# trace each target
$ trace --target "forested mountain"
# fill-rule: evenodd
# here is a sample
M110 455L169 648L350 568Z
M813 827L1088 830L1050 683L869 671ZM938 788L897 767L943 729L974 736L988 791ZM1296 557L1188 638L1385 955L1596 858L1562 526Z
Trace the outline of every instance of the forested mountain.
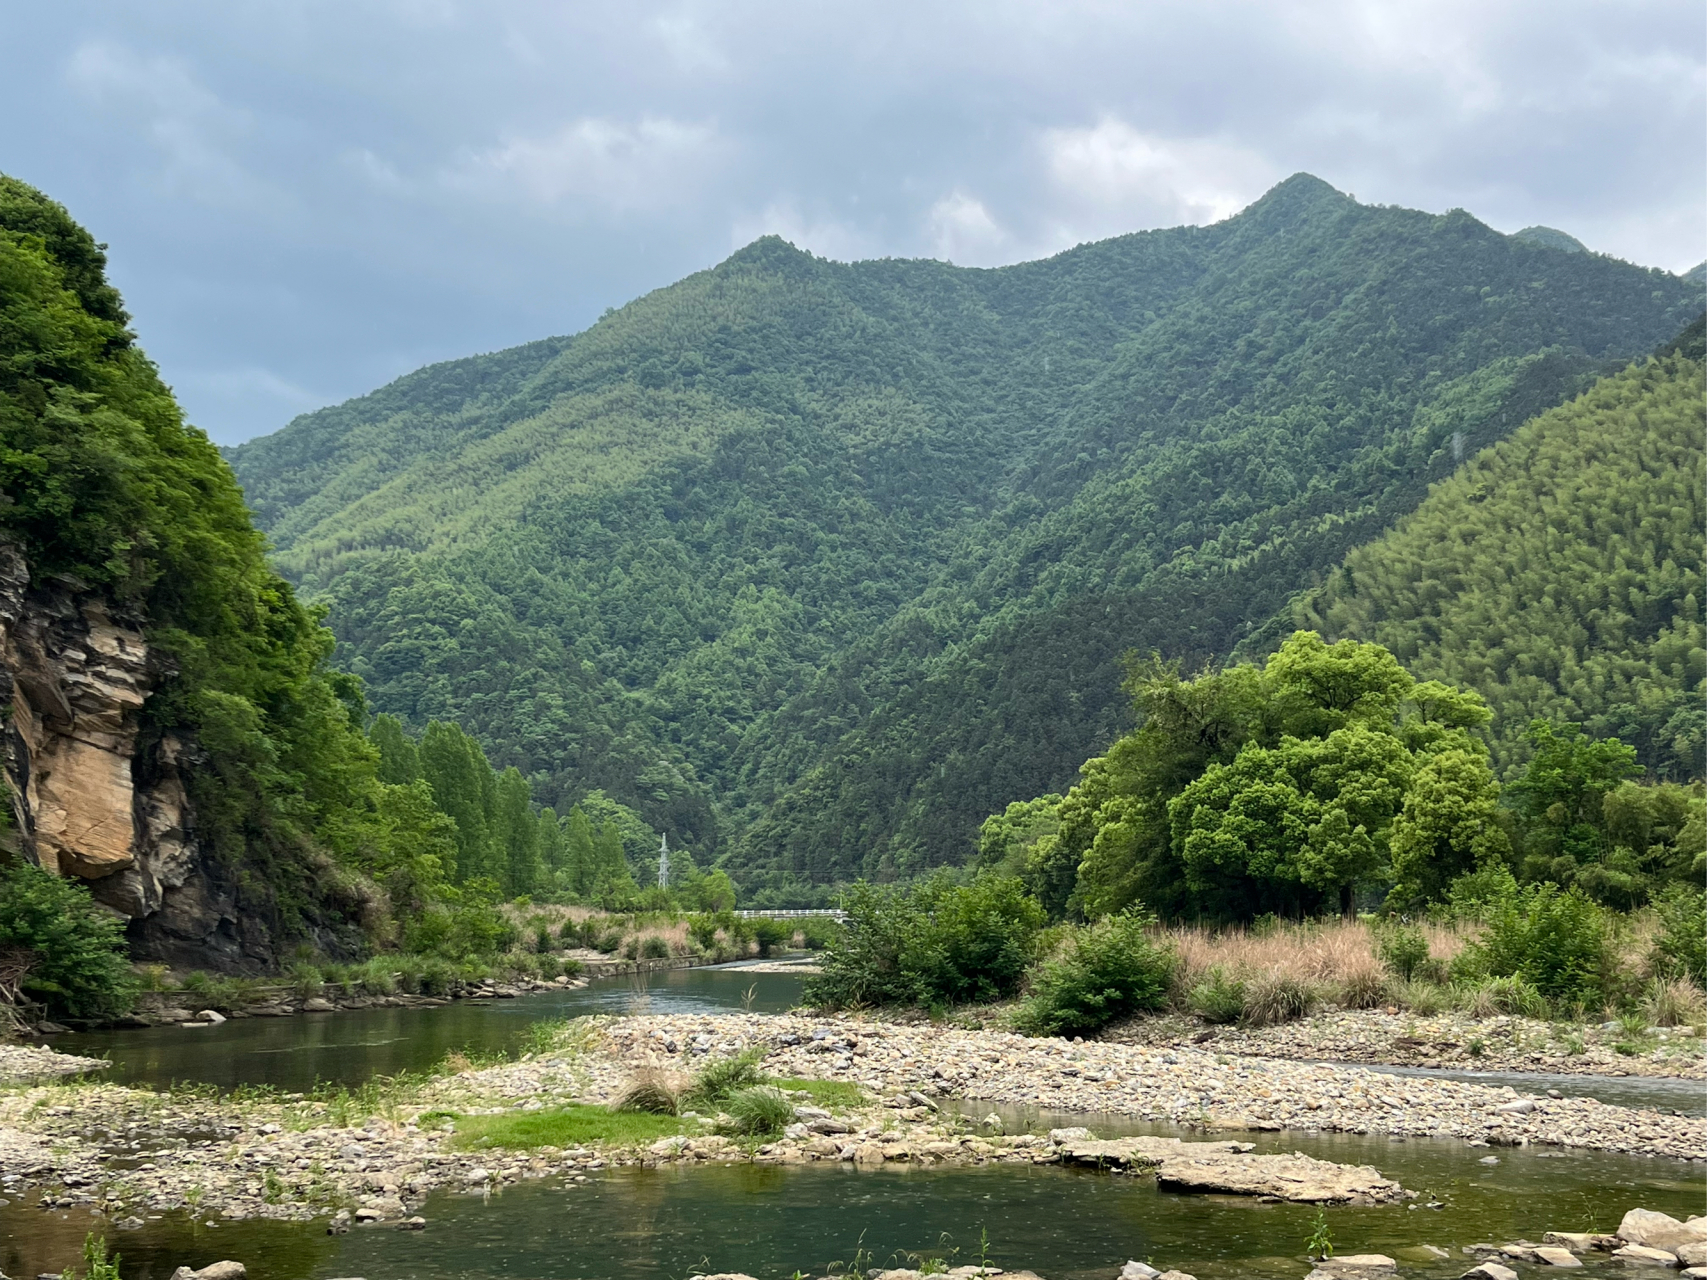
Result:
M1541 415L1464 465L1391 532L1352 553L1321 589L1299 600L1294 618L1328 636L1373 640L1387 647L1418 677L1468 686L1483 694L1494 714L1489 734L1496 764L1509 773L1525 754L1524 732L1534 718L1579 723L1595 738L1615 737L1635 747L1651 778L1700 778L1707 753L1707 639L1703 609L1703 441L1707 434L1702 321L1664 352L1605 379L1578 398Z
M328 599L345 660L366 679L374 704L414 725L455 717L559 807L600 788L751 884L897 874L968 857L981 819L1014 797L1058 789L1124 726L1118 661L1131 648L1202 661L1249 642L1299 588L1408 511L1462 459L1679 330L1700 307L1699 289L1673 276L1530 237L1503 237L1469 216L1364 206L1301 174L1223 224L1130 235L996 271L917 261L828 263L767 237L705 272L625 306L582 334L428 369L231 452L233 464L288 576Z

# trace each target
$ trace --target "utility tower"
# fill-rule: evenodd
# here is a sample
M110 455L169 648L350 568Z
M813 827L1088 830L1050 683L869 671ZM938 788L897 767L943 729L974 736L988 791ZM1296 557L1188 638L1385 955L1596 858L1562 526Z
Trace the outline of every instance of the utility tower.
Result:
M669 858L667 844L667 835L661 835L660 853L658 868L658 888L663 889L668 889L669 865Z

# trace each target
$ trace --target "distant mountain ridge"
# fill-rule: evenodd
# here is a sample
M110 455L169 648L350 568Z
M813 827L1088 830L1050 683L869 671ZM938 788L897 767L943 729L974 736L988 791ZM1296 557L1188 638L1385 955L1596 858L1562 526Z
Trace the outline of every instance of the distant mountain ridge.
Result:
M1684 327L1700 291L1672 274L1497 234L1471 217L1362 206L1302 174L1222 224L1129 235L1005 269L972 270L929 261L824 262L772 238L613 313L582 334L432 367L229 453L284 571L331 601L341 658L366 679L375 706L415 723L453 715L559 804L598 786L754 885L903 873L968 856L979 819L1011 798L1058 788L1122 727L1119 655L1151 647L1198 662L1250 641L1292 594L1409 509L1462 458Z

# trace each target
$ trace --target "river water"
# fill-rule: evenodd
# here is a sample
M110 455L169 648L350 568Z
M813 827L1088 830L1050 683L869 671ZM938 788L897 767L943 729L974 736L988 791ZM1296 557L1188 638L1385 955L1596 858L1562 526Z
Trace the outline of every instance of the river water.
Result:
M1313 1208L1160 1192L1152 1179L1053 1167L998 1165L971 1168L738 1166L612 1170L579 1187L547 1179L490 1196L442 1193L427 1201L424 1233L376 1229L329 1237L312 1225L249 1221L197 1226L174 1214L108 1237L124 1256L124 1280L166 1280L174 1267L232 1257L246 1262L255 1280L461 1280L682 1280L694 1273L739 1270L765 1279L903 1263L921 1255L976 1262L984 1235L993 1266L1033 1268L1051 1280L1110 1280L1127 1257L1185 1269L1204 1280L1301 1278ZM199 1032L172 1028L76 1038L78 1048L99 1046L112 1056L115 1078L157 1083L177 1079L267 1083L289 1088L429 1065L452 1048L502 1049L531 1019L603 1012L786 1008L799 992L795 976L700 969L597 983L579 991L428 1010L372 1010L310 1018L239 1020ZM1704 1211L1702 1167L1674 1161L1546 1149L1498 1150L1498 1165L1481 1164L1490 1151L1453 1142L1332 1134L1249 1134L1261 1150L1301 1150L1324 1159L1371 1164L1445 1207L1338 1207L1326 1212L1338 1252L1381 1251L1399 1258L1403 1276L1455 1278L1470 1264L1461 1247L1482 1240L1536 1239L1546 1230L1607 1230L1631 1206L1685 1215ZM14 1204L0 1207L0 1271L14 1278L58 1271L75 1260L85 1232L105 1226L97 1216ZM1100 1136L1177 1131L1114 1117L1066 1116L995 1107L1009 1133L1084 1122ZM1610 1102L1621 1081L1576 1078L1584 1091ZM966 1102L962 1108L982 1117L991 1106ZM1585 1274L1625 1274L1607 1263Z

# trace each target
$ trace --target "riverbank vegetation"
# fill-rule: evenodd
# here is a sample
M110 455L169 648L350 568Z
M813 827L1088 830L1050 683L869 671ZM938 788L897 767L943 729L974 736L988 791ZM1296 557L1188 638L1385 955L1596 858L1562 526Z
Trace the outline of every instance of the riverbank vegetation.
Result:
M945 876L915 888L858 886L846 897L851 929L830 951L806 995L826 1007L885 1004L934 1008L1015 999L1014 1025L1041 1032L1088 1033L1125 1014L1168 1009L1253 1026L1299 1018L1319 1007L1464 1010L1583 1020L1628 1013L1667 1026L1703 1018L1704 800L1700 784L1644 783L1632 747L1539 719L1529 728L1530 762L1501 792L1480 733L1489 713L1475 693L1413 678L1382 645L1296 633L1270 659L1185 678L1168 663L1137 663L1128 684L1140 727L1084 767L1081 783L1066 794L1016 804L985 822L978 875L962 885Z

